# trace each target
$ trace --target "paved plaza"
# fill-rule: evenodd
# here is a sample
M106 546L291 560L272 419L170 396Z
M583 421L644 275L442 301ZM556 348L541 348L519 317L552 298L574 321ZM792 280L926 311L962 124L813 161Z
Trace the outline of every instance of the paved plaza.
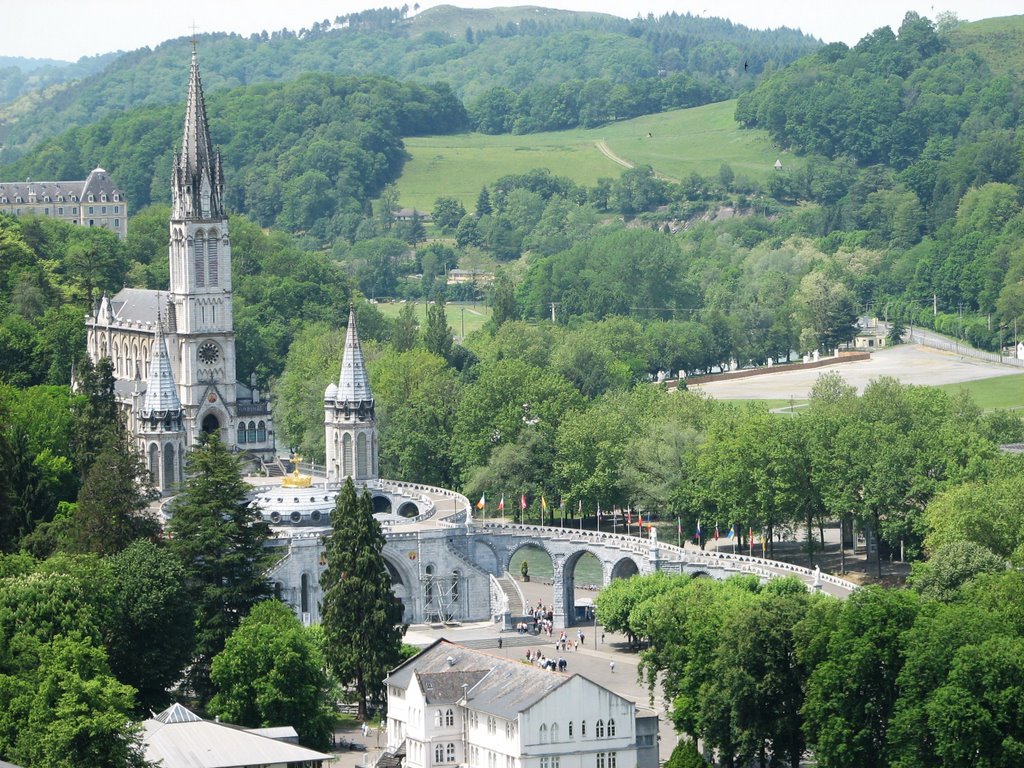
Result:
M906 384L933 386L958 383L1013 374L1024 374L1022 369L979 360L918 345L901 345L896 347L873 352L869 360L841 363L820 368L779 372L746 378L712 382L693 386L694 390L706 393L718 399L749 399L806 400L814 384L822 373L836 371L860 393L871 380L884 376L894 377Z

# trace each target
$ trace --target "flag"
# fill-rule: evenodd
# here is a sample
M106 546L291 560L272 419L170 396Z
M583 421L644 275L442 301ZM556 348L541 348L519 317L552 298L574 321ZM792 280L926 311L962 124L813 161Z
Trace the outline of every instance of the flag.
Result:
M476 508L482 510L485 508L486 502L485 498L485 494L482 494L481 498L476 505Z
M502 512L504 511L505 506L504 499L503 495L502 495L498 505L498 510Z
M578 516L582 516L582 499L578 499Z
M597 511L596 513L598 522L600 522L601 518L601 514L600 505L598 501L597 504Z
M681 541L682 528L681 521L681 517L677 515L677 538Z
M698 519L696 527L695 536L695 538L699 541L701 538L701 532L700 523L699 519Z
M527 506L527 503L526 498L524 493L522 496L521 494L521 510L526 510Z
M548 508L547 505L546 500L544 496L542 496L541 501L541 508L542 512L546 512Z
M714 540L717 542L719 538L719 530L717 522L716 523L714 531Z
M736 534L735 531L735 526L731 526L727 534L726 538L730 540L734 538Z
M748 529L748 554L752 556L753 550L754 535L751 526Z

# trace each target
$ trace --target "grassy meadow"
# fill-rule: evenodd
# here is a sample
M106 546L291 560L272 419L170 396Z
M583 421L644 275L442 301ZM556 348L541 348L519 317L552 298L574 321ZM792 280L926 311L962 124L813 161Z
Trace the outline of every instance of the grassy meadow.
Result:
M481 188L504 175L522 173L540 167L585 185L593 185L599 177L617 177L625 169L598 149L602 142L615 155L634 165L649 164L662 176L679 180L694 172L713 176L726 161L738 176L763 180L771 175L776 158L789 168L802 161L775 148L764 131L740 129L734 118L735 100L651 115L596 128L532 134L490 136L476 133L404 139L410 157L397 184L401 205L429 211L438 196L455 196L471 211Z
M938 387L952 394L964 390L969 392L977 405L985 410L1004 409L1019 409L1024 408L1024 374L1010 374L1004 376L953 384L942 385Z
M463 322L466 336L474 331L480 329L491 316L491 308L480 302L472 303L465 303L449 303L445 305L448 323L456 336L463 337ZM391 319L397 318L403 304L398 302L391 303L380 303L375 306L383 315ZM416 303L416 313L421 325L425 322L426 312L426 305L421 301Z

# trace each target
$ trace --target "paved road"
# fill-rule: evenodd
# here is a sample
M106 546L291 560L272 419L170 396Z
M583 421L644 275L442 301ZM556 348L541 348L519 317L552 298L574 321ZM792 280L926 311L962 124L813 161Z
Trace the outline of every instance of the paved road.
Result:
M719 399L784 399L805 400L818 377L826 372L835 371L861 392L870 381L881 376L892 376L907 384L924 385L937 385L963 382L1024 372L1004 365L975 359L918 345L902 345L874 352L870 360L842 363L815 369L774 372L747 378L713 382L692 386Z

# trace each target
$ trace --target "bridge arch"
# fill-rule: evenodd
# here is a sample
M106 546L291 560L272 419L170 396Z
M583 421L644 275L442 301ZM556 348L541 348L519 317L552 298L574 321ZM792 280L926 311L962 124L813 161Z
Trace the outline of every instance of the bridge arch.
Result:
M382 553L391 581L392 589L395 596L403 604L403 622L407 623L413 621L417 614L418 576L407 563L404 558L389 552L387 546Z
M407 501L400 505L396 513L402 517L410 518L419 516L419 509L415 503L411 501Z
M478 538L471 543L471 553L473 562L482 569L498 577L503 575L505 569L500 569L501 560L495 548L489 541L483 540Z
M544 555L551 564L548 568L542 558L540 561L540 572L534 572L537 565L537 559L532 560L529 576L540 578L553 578L554 571L555 556L541 538L529 538L516 543L509 553L507 559L504 563L504 569L517 576L521 573L521 562L529 551L538 551Z
M625 578L629 578L640 573L640 567L634 558L626 555L613 564L610 575L610 580Z
M372 498L373 512L376 514L386 514L392 512L392 503L390 498L385 495L374 495Z

